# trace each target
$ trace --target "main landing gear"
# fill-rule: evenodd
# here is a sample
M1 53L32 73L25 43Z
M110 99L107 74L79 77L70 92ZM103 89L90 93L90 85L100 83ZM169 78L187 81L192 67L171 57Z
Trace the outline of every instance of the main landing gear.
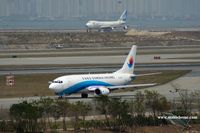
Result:
M63 99L63 96L62 95L57 98L59 99Z
M88 98L88 94L86 93L81 93L81 98Z

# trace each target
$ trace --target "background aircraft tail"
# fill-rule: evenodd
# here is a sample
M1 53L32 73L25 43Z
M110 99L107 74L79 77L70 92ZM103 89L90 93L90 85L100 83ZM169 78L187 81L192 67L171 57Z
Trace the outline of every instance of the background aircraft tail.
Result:
M124 11L121 16L120 15L119 21L126 21L127 17L127 10L124 10Z
M129 74L133 74L134 70L135 61L136 57L136 52L137 46L135 45L133 45L127 57L126 58L126 59L121 69L115 72L116 73L122 73Z

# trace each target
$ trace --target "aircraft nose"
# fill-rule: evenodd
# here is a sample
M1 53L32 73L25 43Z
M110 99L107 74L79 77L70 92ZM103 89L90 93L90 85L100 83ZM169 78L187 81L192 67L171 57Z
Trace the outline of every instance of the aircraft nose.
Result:
M90 23L86 23L86 27L90 27Z
M55 84L53 83L52 82L49 86L49 89L55 91L57 88Z

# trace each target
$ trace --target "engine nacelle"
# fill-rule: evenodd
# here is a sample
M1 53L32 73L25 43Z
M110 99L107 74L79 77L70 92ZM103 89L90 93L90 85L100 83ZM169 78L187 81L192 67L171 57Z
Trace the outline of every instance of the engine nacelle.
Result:
M104 87L99 87L95 89L94 92L96 95L107 95L111 92L110 91L108 88Z
M128 26L125 25L123 28L124 28L124 30L128 29Z

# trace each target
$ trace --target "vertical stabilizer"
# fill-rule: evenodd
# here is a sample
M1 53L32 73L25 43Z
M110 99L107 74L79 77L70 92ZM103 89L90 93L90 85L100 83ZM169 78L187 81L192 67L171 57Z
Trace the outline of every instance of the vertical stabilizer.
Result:
M121 16L120 15L119 21L126 21L127 17L127 10L124 10L124 11Z
M121 69L115 72L116 73L122 73L129 74L133 74L134 70L135 61L136 57L136 50L137 46L135 45L133 45L127 57L126 58L126 59Z

